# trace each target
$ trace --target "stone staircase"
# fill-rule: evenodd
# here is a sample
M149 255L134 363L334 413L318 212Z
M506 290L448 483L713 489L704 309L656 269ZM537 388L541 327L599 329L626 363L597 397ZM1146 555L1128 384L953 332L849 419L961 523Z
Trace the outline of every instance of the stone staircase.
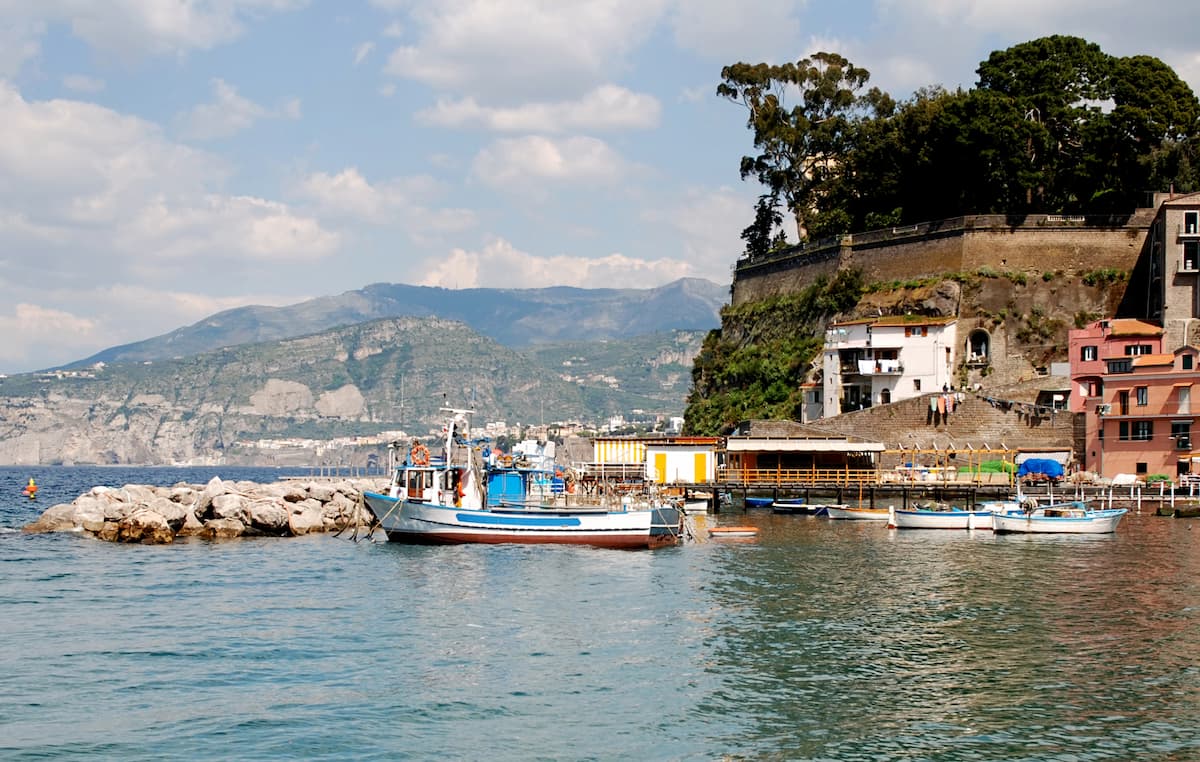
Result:
M859 437L884 444L887 449L952 450L960 451L989 449L1000 450L1036 449L1077 450L1075 415L1066 411L1038 410L1031 402L993 397L989 395L966 392L956 394L960 399L953 412L943 415L931 410L930 400L940 397L940 392L821 420L813 425L836 434Z

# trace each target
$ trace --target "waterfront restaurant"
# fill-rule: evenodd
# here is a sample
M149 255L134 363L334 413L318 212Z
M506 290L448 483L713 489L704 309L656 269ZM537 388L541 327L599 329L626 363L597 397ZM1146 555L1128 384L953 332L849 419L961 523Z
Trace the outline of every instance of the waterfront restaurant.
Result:
M817 428L792 422L772 421L749 421L741 424L735 432L726 438L723 465L718 469L717 480L723 484L749 486L859 486L877 483L879 476L879 456L885 449L884 444L851 437L832 435Z

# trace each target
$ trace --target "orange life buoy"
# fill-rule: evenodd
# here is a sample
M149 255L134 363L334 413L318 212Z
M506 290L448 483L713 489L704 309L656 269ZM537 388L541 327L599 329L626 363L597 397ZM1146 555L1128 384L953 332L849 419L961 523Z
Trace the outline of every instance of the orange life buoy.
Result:
M430 454L428 448L423 444L418 443L411 448L410 457L414 465L421 466L427 466L430 461Z

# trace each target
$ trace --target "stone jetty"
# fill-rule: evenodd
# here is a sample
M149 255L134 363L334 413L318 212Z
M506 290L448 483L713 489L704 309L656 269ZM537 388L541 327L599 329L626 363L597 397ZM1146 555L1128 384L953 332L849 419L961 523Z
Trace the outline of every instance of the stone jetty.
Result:
M119 488L95 487L72 502L51 507L23 530L30 532L81 531L106 541L151 544L171 543L178 537L197 537L212 540L254 536L296 536L316 532L336 531L355 526L368 527L373 517L360 498L364 489L383 489L382 480L361 480L259 483L240 481L223 481L216 476L205 485L178 484L170 487L127 485Z

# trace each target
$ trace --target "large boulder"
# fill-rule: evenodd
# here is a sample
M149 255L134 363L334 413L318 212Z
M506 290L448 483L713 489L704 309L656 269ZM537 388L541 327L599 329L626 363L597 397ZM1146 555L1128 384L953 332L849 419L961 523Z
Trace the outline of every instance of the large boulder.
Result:
M105 522L105 513L108 502L91 494L85 494L76 499L75 521L86 531L94 533L99 533Z
M337 492L334 486L328 483L317 483L315 482L308 485L307 490L309 496L323 503L330 501Z
M271 500L260 500L250 503L248 509L249 524L267 534L286 534L289 528L290 511L278 503Z
M213 500L216 496L225 494L228 490L226 486L219 477L214 476L206 485L197 497L193 507L193 511L197 517L206 517L209 513L209 509Z
M229 539L241 537L245 530L245 525L238 519L211 519L205 522L203 528L198 532L198 536L207 539Z
M184 505L174 501L162 495L152 498L146 506L146 508L162 516L171 527L173 531L177 531L185 522L187 515L191 514L191 505Z
M176 530L177 536L195 536L200 534L204 528L204 523L199 520L193 512L189 510L185 517L183 525Z
M235 519L244 524L248 523L249 517L245 499L241 495L230 493L215 496L212 500L210 512L214 519Z
M23 528L27 532L35 533L65 531L73 531L77 529L75 517L77 508L74 504L57 504L48 509L37 519Z
M305 500L293 506L289 519L289 525L291 533L296 536L315 532L321 532L326 530L322 507L317 502Z
M134 511L117 523L117 541L131 543L156 544L168 544L174 542L174 533L164 517L150 509L139 509Z

